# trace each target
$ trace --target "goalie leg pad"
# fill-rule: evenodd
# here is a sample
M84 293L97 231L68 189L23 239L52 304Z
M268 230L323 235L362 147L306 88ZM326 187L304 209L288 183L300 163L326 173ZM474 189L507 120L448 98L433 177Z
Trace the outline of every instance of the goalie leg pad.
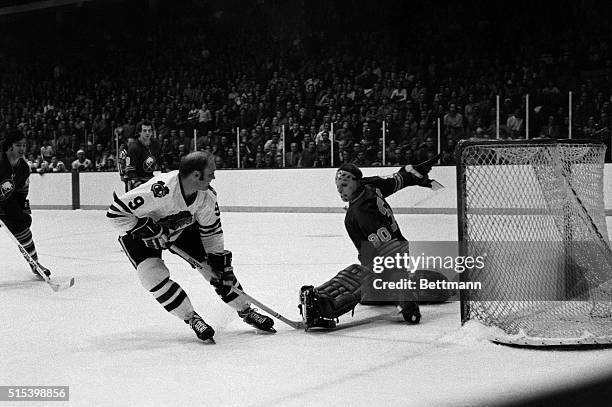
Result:
M185 291L181 288L179 284L170 279L169 271L162 259L158 258L148 258L137 265L137 273L143 287L153 294L154 298L169 312L174 315L183 320L189 319L194 311L193 307Z
M419 304L424 304L441 303L447 301L457 293L453 290L442 288L436 288L432 289L420 289L417 291ZM449 281L447 277L437 271L420 269L421 270L416 270L412 277L413 280L417 281L417 285L421 280L425 280L429 283L447 282Z
M358 264L354 264L342 270L334 277L325 283L314 289L314 294L316 297L317 311L319 315L324 318L336 318L352 310L359 302L361 298L361 288L364 282L368 280L372 273L369 269Z

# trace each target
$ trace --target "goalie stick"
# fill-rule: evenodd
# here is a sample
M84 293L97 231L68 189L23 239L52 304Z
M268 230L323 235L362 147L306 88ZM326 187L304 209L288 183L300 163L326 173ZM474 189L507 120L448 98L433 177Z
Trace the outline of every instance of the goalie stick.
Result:
M0 220L0 228L4 229L6 233L13 241L17 246L21 253L24 258L30 265L42 278L51 288L55 292L61 291L69 288L73 286L75 282L74 276L65 281L54 281L43 272L40 268L40 266L36 260L32 258L25 248L21 244L8 228L6 226L2 220Z
M232 291L241 297L247 300L269 314L295 329L304 329L305 327L303 321L294 321L289 319L278 313L236 287L232 287ZM203 263L198 261L173 244L169 249L176 254L184 259L191 265L199 270L203 275L209 281L217 277L208 264Z

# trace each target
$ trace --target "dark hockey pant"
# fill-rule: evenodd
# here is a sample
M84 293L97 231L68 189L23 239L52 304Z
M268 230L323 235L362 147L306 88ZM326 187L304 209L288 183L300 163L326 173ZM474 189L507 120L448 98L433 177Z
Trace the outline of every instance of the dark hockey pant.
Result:
M24 215L18 217L8 216L0 214L0 218L7 227L34 260L38 260L38 257L30 228L31 223L31 219L30 215L22 214Z

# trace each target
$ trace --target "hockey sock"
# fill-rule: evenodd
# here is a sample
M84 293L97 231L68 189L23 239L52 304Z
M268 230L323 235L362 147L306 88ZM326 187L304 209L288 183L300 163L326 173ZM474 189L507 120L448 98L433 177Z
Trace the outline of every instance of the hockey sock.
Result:
M38 260L38 258L32 234L30 228L23 229L24 230L14 234L14 235L19 242L25 249L28 253L34 260Z
M138 276L144 288L151 292L156 300L163 306L165 310L183 320L187 320L193 315L194 309L185 291L174 281L170 278L169 271L161 258L149 258L140 263L137 267Z

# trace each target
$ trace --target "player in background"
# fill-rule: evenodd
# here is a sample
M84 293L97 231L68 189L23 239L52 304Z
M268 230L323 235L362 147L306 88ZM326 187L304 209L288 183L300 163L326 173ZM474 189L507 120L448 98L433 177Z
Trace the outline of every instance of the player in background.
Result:
M118 148L118 157L117 164L119 175L121 180L125 185L125 192L129 191L129 184L126 175L126 163L128 152L125 143L121 143L121 144Z
M156 300L169 312L189 324L201 341L211 339L215 330L196 313L185 291L171 279L169 271L162 259L162 251L174 244L197 260L208 264L217 277L210 282L222 300L237 311L239 316L247 323L260 330L274 332L272 319L256 312L249 303L232 291L232 287L242 288L233 272L231 252L224 248L224 239L216 193L209 183L215 178L215 159L209 152L194 152L182 157L178 170L162 174L120 196L115 194L107 215L113 225L121 231L120 244L133 265L144 288L152 293Z
M26 138L21 131L10 131L2 144L2 151L0 155L0 218L14 236L34 260L38 261L38 257L30 227L32 223L31 212L28 201L30 168L24 158L27 146ZM39 264L41 271L50 278L50 271L45 267ZM32 271L38 279L43 279L33 266Z
M137 126L137 130L139 135L138 139L129 144L125 161L125 174L128 184L128 191L150 180L153 176L153 172L159 169L164 170L161 168L161 148L158 142L153 137L153 127L151 122L147 121L141 121Z
M342 201L349 203L344 222L346 230L357 250L360 263L349 266L319 287L303 286L300 292L300 308L306 324L310 327L333 328L338 317L354 309L357 304L366 300L371 303L390 302L399 305L404 319L411 323L418 323L421 317L416 297L409 294L394 298L379 298L378 302L370 284L376 275L372 271L373 259L377 256L394 256L398 253L408 253L408 242L402 234L386 198L396 192L408 186L418 186L436 189L443 188L440 184L427 177L437 156L417 166L406 165L390 177L363 177L361 170L353 163L345 163L336 171L335 182ZM391 275L395 272L391 270L386 274Z

